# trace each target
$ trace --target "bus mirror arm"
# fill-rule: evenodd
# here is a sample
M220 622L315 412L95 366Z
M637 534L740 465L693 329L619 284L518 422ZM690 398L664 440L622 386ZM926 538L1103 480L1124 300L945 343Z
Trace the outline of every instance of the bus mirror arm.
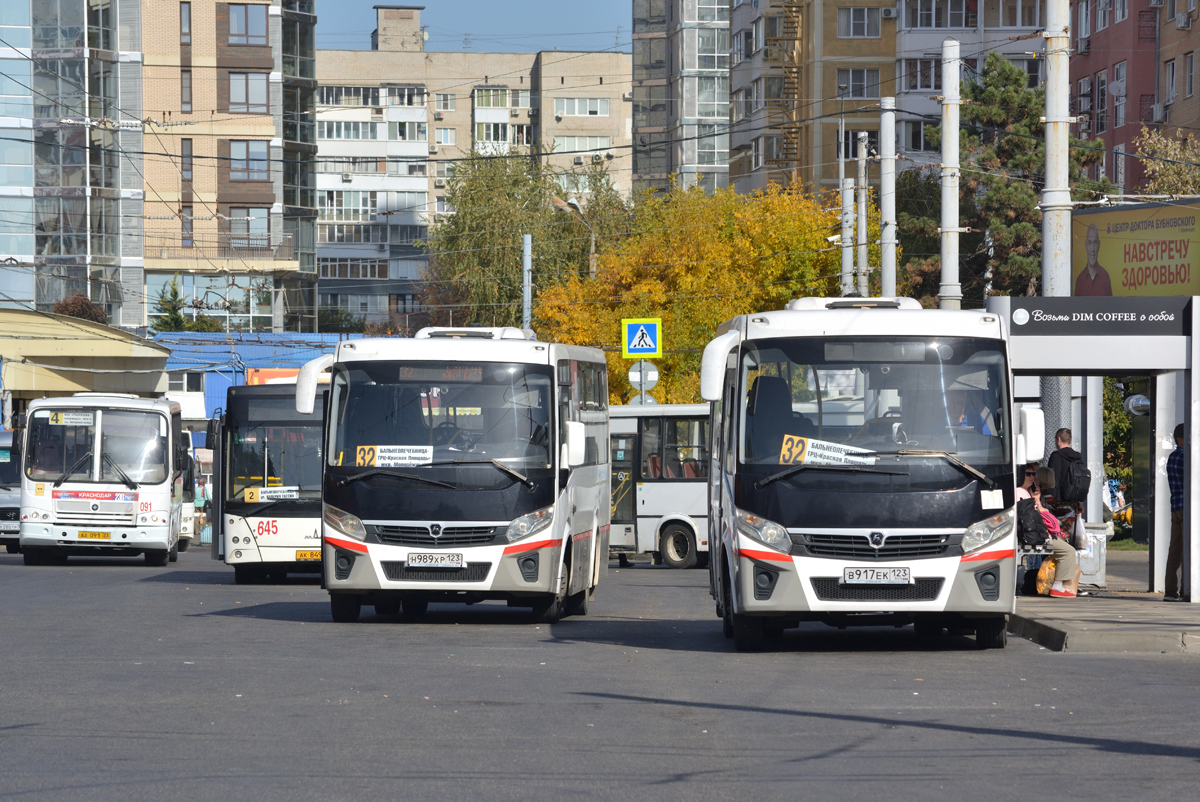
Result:
M296 388L296 411L300 414L311 414L314 408L318 381L320 374L333 365L335 355L327 354L307 362L301 369L297 377Z
M717 401L721 398L728 354L739 340L741 334L736 330L731 330L713 339L705 348L703 353L700 380L701 397L706 401Z

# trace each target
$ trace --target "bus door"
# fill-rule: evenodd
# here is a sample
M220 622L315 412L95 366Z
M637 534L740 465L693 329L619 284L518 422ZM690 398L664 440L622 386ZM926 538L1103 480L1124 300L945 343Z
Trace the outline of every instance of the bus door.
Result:
M621 549L634 549L636 545L636 483L634 474L636 435L631 433L614 433L610 435L611 451L611 526L610 547Z
M708 418L665 417L661 418L644 418L639 421L638 479L636 503L638 552L657 551L662 519L667 516L686 516L694 522L694 537L701 551L706 550L707 524Z

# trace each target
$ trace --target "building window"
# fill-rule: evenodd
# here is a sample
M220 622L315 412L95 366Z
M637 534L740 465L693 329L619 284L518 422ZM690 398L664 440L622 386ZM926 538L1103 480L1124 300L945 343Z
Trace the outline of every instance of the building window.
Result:
M905 86L908 91L929 90L941 90L942 86L940 60L932 59L911 59L905 61L906 82Z
M1103 0L1097 0L1097 7L1095 25L1095 29L1097 32L1105 29L1109 26L1111 13L1111 0L1106 4Z
M879 81L880 71L876 69L838 69L837 74L837 82L839 86L846 86L847 88L844 96L848 98L879 98Z
M404 86L402 87L390 87L386 89L388 106L424 106L426 102L426 94L424 86Z
M317 104L328 106L372 106L377 108L379 104L379 87L341 86L319 86Z
M751 140L751 170L756 170L762 167L763 161L763 137L758 137Z
M1090 0L1078 2L1078 36L1082 38L1090 36L1091 32L1090 25Z
M1185 62L1185 97L1191 97L1194 93L1194 53L1187 53L1184 58Z
M198 371L176 371L168 373L168 392L204 392L204 383L205 373Z
M420 122L388 122L388 139L392 141L418 141L423 142L427 140L427 130L426 123Z
M838 38L879 38L881 34L881 8L853 8L843 7L838 9Z
M267 45L267 6L263 4L229 4L229 45Z
M765 146L766 150L765 157L767 162L784 160L783 139L782 135L769 135L765 137Z
M986 11L985 26L990 27L996 27L996 23L991 21L992 15L996 13L996 2L999 6L999 14L998 27L1038 27L1040 23L1040 15L1039 0L988 0Z
M700 21L729 21L729 5L728 0L696 0L697 12L697 19Z
M727 118L728 114L729 92L729 79L725 76L697 77L697 116L705 118Z
M1114 0L1114 16L1115 22L1121 22L1128 18L1128 0Z
M844 132L842 153L846 155L842 156L845 160L852 160L858 158L858 136L861 131L855 130L847 130ZM874 153L878 153L879 145L878 130L869 130L864 132L867 134L868 156Z
M561 116L609 116L609 98L555 98L555 114Z
M697 69L728 69L730 60L729 54L730 48L728 30L703 28L698 30L697 57Z
M443 145L454 146L456 143L456 128L436 128L436 144Z
M318 219L337 222L371 222L375 220L377 205L377 196L376 192L327 190L318 193Z
M317 122L317 131L318 139L374 140L379 138L379 124L371 122L347 121L327 121ZM394 122L388 125L396 125Z
M972 0L922 0L909 0L906 4L906 23L908 28L977 28L977 2Z
M508 107L508 89L475 89L475 104L476 108L504 108Z
M556 153L567 153L581 151L589 151L604 150L610 148L610 136L554 136L554 149Z
M1107 70L1102 70L1096 74L1095 81L1095 107L1096 133L1104 133L1107 129L1107 99L1108 93Z
M319 260L319 276L323 279L385 279L389 277L387 260L381 260L350 258L327 258L323 257Z
M181 206L180 218L181 220L181 246L185 248L190 248L194 246L193 231L194 207L190 205Z
M530 91L525 89L515 89L511 91L511 104L513 108L529 108L531 105L531 100Z
M507 127L507 123L476 123L475 140L478 142L494 142L507 143L508 139Z
M262 181L269 180L268 163L268 142L264 140L254 141L246 141L232 140L230 144L230 179L237 181Z
M192 70L180 70L180 77L181 105L181 111L187 113L192 113Z
M436 213L441 214L450 214L454 211L453 206L449 204L444 196L436 196L435 205Z
M435 162L435 177L450 178L454 176L455 170L455 164L452 162Z
M455 111L456 94L448 93L437 93L435 96L435 111Z
M193 180L193 140L189 138L185 138L181 140L180 152L181 156L180 170L182 178L187 181Z
M510 127L512 144L522 146L528 146L533 144L534 139L533 128L527 124L512 124Z
M913 152L930 151L935 151L939 149L929 141L926 130L926 125L920 122L906 122L907 130L904 142L905 149Z
M1173 103L1176 95L1176 68L1175 61L1172 60L1165 63L1164 76L1164 103Z
M1041 60L1037 58L1033 58L1025 60L1025 66L1028 78L1027 85L1029 89L1037 89L1041 84Z
M1110 88L1114 103L1114 127L1120 127L1126 123L1126 61L1114 65L1114 80Z
M264 73L229 73L229 112L236 113L264 114L268 112L268 75Z
M233 207L230 211L230 223L231 245L235 247L264 248L269 245L269 217L270 209L263 207Z
M725 166L728 162L729 138L728 127L724 125L698 125L697 130L697 162L701 165L716 165Z
M191 44L191 2L182 2L180 5L180 44Z

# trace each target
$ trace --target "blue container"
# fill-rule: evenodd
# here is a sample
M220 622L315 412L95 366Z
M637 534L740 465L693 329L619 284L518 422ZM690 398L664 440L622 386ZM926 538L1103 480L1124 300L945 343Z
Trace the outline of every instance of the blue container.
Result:
M211 545L212 541L212 524L203 524L200 529L200 545Z

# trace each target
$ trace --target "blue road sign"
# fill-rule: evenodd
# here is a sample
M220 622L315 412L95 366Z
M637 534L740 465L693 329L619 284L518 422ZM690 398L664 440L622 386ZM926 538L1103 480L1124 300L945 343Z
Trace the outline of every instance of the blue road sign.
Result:
M623 336L622 347L622 354L624 358L662 357L662 332L661 319L621 319Z

